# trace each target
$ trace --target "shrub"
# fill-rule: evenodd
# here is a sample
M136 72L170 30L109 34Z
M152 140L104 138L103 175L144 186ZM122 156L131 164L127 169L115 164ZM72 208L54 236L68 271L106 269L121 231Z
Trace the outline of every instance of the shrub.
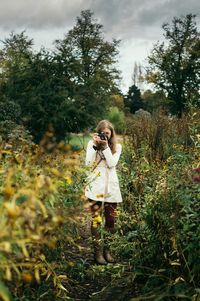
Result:
M15 144L10 143L9 149L5 149L6 144L2 143L0 151L1 160L0 171L0 181L1 185L0 196L0 213L1 217L0 228L0 297L4 300L11 300L11 294L17 300L27 299L30 300L43 300L42 296L45 296L44 300L54 300L68 295L69 280L65 274L69 274L71 267L70 259L68 251L74 243L78 234L76 229L77 221L77 217L82 206L81 202L82 188L82 172L77 168L79 165L79 153L73 153L64 145L59 145L49 153L45 152L44 146L39 146L22 139L14 139Z
M11 121L15 121L17 124L19 121L19 120L21 113L21 109L20 105L12 101L8 101L9 100L5 101L0 101L0 121L11 120Z
M199 122L200 112L196 111L180 120L176 119L170 119L164 116L156 116L149 119L135 119L129 126L127 132L128 136L120 170L120 178L123 195L123 210L119 211L118 231L122 236L116 235L113 244L117 253L128 263L135 280L142 284L140 294L142 300L147 297L151 300L175 300L181 295L188 299L198 295L200 266L200 260L199 253L200 249L199 240L200 235L199 216L200 212L199 199L200 187L198 181L194 182L198 176L192 169L200 165L199 147L200 149ZM127 275L127 285L124 289L128 291L133 282ZM125 271L121 278L126 277ZM120 279L117 284L120 285Z
M111 107L107 115L107 119L113 124L117 133L122 134L123 134L125 127L125 117L123 111L120 111L118 107Z

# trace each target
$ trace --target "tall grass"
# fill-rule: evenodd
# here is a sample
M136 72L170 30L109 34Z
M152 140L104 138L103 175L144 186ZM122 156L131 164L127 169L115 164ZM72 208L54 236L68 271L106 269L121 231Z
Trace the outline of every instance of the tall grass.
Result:
M70 282L67 276L72 266L70 255L71 246L76 244L78 218L82 205L81 199L82 193L82 182L80 166L80 158L79 153L75 153L70 150L70 146L61 143L57 146L53 141L53 132L47 132L40 145L36 145L22 136L19 132L9 136L9 141L1 143L0 155L1 159L0 168L0 181L1 185L0 198L0 298L6 301L11 300L11 295L17 300L55 300L61 297L67 297Z
M129 273L125 273L120 276L127 280L123 290L129 291L129 287L134 285L135 281L141 285L140 292L137 298L130 300L180 300L194 300L199 295L200 287L199 277L200 273L200 228L199 224L200 208L200 176L194 168L200 166L200 111L194 111L181 119L171 118L161 115L154 116L150 118L134 118L128 123L126 145L121 166L121 183L124 201L123 206L119 212L118 232L113 243L116 251L129 266Z
M147 118L134 118L128 121L122 155L118 172L123 196L123 204L117 208L117 229L110 244L118 259L118 263L104 267L88 264L86 260L78 260L75 251L80 250L79 241L79 228L84 223L83 206L83 194L85 171L81 164L83 158L81 152L72 150L69 144L56 144L52 131L47 132L40 145L36 145L18 131L9 136L9 140L1 142L0 185L0 297L4 300L43 300L70 300L74 286L78 284L78 290L88 292L88 299L99 300L198 300L200 289L199 275L200 271L200 228L199 224L200 208L200 176L199 172L200 160L200 112L196 110L181 119L169 118L161 114ZM88 289L91 285L94 291L92 296ZM77 139L72 144L77 145Z

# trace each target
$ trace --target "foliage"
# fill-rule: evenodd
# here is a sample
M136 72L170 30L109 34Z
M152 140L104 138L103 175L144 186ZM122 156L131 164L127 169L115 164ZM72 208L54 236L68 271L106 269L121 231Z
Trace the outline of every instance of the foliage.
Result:
M164 35L166 41L161 43L157 42L148 58L149 66L147 76L147 80L152 83L154 83L156 88L166 93L167 97L171 102L170 107L171 113L180 115L186 110L189 103L197 104L199 105L199 69L200 64L199 49L200 42L199 33L195 21L195 16L191 14L181 18L174 18L171 25L167 23L163 25Z
M161 110L168 111L168 108L169 102L166 97L164 93L162 91L158 91L154 92L152 90L148 89L149 90L145 90L142 94L142 98L144 102L144 107L148 112L155 113L157 110L158 112Z
M78 174L75 170L79 160L79 155L71 152L68 145L58 144L53 147L51 142L52 132L47 132L40 146L36 145L29 140L15 131L12 135L7 143L2 142L0 153L1 158L0 177L1 188L0 193L0 213L1 217L0 228L0 291L0 295L3 300L11 300L11 293L16 300L26 298L29 300L53 300L68 295L69 281L66 275L70 270L72 265L68 256L68 251L69 246L76 245L76 239L77 235L76 228L78 212L81 208L81 204L80 197L82 193L82 173L80 169Z
M119 41L113 40L111 43L105 40L102 30L103 26L97 23L91 11L82 11L81 16L77 18L77 24L65 36L63 40L55 40L55 50L50 52L44 49L37 52L33 52L33 41L26 36L24 32L17 34L11 33L9 37L2 41L3 46L0 52L0 66L1 70L0 77L0 97L10 104L15 104L15 115L21 110L20 118L17 118L17 124L23 124L30 132L38 143L50 125L54 127L56 140L61 140L70 132L78 132L93 127L97 120L102 119L109 106L110 100L110 96L118 92L117 87L119 76L119 71L114 67L117 59ZM8 109L5 113L9 114ZM13 115L11 117L19 117Z
M104 27L96 22L91 11L87 10L81 12L81 16L77 18L77 22L73 29L68 32L63 40L56 40L55 44L56 48L56 57L58 62L60 62L60 71L65 77L70 88L70 97L73 101L69 115L73 123L71 123L71 131L77 132L95 124L98 119L102 118L108 108L110 96L116 91L117 87L116 82L119 78L119 72L115 67L116 59L118 52L117 48L120 41L114 40L111 42L105 41L102 30Z
M2 95L8 99L11 99L10 103L14 103L17 108L21 108L21 113L19 117L16 121L18 124L22 123L32 134L37 142L42 138L50 123L53 125L55 129L57 138L61 139L65 135L67 127L66 117L67 113L66 109L68 96L66 85L59 74L58 66L55 64L55 60L49 52L42 50L36 54L31 53L26 61L23 57L18 58L18 51L13 52L11 57L7 58L11 45L17 49L16 44L20 46L25 39L28 45L28 38L21 35L12 36L6 40L6 45L3 50L5 59L16 63L10 65L8 74L5 74L6 70L2 75L2 81L4 78L4 83L2 87ZM24 47L29 47L25 45Z
M123 195L123 204L117 209L117 230L109 243L118 258L118 263L114 265L100 266L92 265L88 248L81 254L83 248L80 244L80 228L86 236L86 226L89 216L83 212L82 199L82 190L84 183L85 171L80 164L80 153L72 152L68 144L58 143L53 138L53 131L51 127L38 146L33 143L27 133L22 134L19 129L11 133L7 142L3 141L1 148L1 159L0 180L1 184L0 203L1 220L0 225L0 280L1 298L11 300L10 294L17 300L23 299L34 300L58 300L90 296L92 300L106 300L110 299L121 300L164 300L195 299L199 293L199 204L199 129L199 111L195 110L181 119L169 118L161 114L150 117L133 117L127 127L120 167L118 171ZM87 244L87 239L82 239L82 244Z
M41 139L50 124L54 127L56 139L60 140L64 138L69 127L68 122L69 124L70 117L68 113L71 102L68 96L69 95L65 80L60 74L60 70L54 57L48 52L44 50L42 50L35 55L34 55L32 60L23 77L17 80L21 82L19 103L21 104L23 117L25 126L32 134L37 142Z
M125 109L124 108L124 100L123 95L119 94L113 94L115 95L111 95L110 100L111 106L117 107L121 110Z
M70 134L69 139L68 137L68 142L71 148L71 149L76 151L77 150L81 151L82 150L86 150L87 145L89 141L91 138L92 137L88 134Z
M113 246L127 264L120 278L115 282L114 287L120 286L122 277L125 283L123 290L128 292L130 287L136 283L141 284L139 296L130 300L174 300L182 296L183 300L195 298L199 293L199 259L199 240L200 230L198 218L200 211L199 203L200 197L200 189L198 181L194 182L193 179L197 179L192 169L200 165L199 150L200 146L199 133L199 111L194 111L180 120L170 119L160 115L158 119L138 119L128 127L128 138L121 166L121 185L124 199L123 208L118 211L118 233L113 240ZM159 127L155 126L159 123L162 132L158 132ZM198 168L195 173L198 174Z
M121 111L117 108L119 107L110 107L108 114L106 118L113 124L115 129L117 133L122 134L124 132L125 128L125 117L123 111Z
M138 116L130 114L126 119L126 132L119 172L123 201L117 212L117 230L110 240L110 245L118 258L118 263L114 265L100 266L92 264L87 244L91 240L81 238L80 233L87 235L86 223L90 221L88 212L83 211L83 193L85 170L81 165L82 159L80 149L84 147L89 136L83 138L78 135L65 136L66 132L79 130L92 127L97 119L107 115L118 132L124 128L123 100L116 83L119 78L119 73L115 66L118 41L106 42L102 32L102 25L98 24L90 11L83 11L74 28L68 32L63 40L56 40L56 51L51 53L43 49L36 53L32 51L33 42L23 32L19 35L13 34L3 42L3 48L0 52L0 144L0 298L4 300L50 300L73 299L83 295L96 300L194 300L199 298L200 290L199 276L200 272L199 242L200 232L199 222L200 206L200 159L199 155L200 143L200 112L190 104L198 99L199 38L192 14L182 19L174 19L172 29L168 24L163 26L169 43L167 47L163 44L155 48L151 58L152 68L149 80L154 82L159 88L159 92L147 92L142 102L140 90L133 84L124 101L132 114L150 101L149 107L153 114ZM182 114L182 118L169 117L153 110L161 100L173 102L173 112ZM67 143L57 141L63 137L68 138ZM31 134L39 141L39 145L33 142ZM86 252L79 243L86 244ZM189 113L182 113L187 108ZM162 110L167 107L161 104ZM84 210L88 208L86 203Z
M3 47L0 51L0 66L1 70L0 77L0 92L1 98L18 103L21 82L18 82L21 76L23 76L32 57L33 53L32 46L33 48L33 40L29 39L25 34L25 31L20 34L15 34L12 32L9 37L2 41L1 42Z
M143 100L141 96L141 92L139 88L137 86L133 85L130 88L129 86L129 90L127 94L124 98L124 103L125 107L126 107L131 111L129 112L133 114L138 110L144 108Z
M21 113L21 107L19 105L12 101L1 101L0 104L0 122L3 121L10 120L16 122L17 122L20 117Z

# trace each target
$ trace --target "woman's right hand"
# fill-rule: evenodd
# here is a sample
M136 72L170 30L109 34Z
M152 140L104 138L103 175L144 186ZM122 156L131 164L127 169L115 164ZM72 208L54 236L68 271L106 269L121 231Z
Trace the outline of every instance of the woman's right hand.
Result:
M105 149L108 147L108 140L106 139L107 140L102 140L97 133L94 133L93 136L93 140L94 144L98 147L102 147L100 148Z
M101 143L101 140L99 136L98 137L98 133L94 133L93 136L93 141L95 145L99 145L97 144Z

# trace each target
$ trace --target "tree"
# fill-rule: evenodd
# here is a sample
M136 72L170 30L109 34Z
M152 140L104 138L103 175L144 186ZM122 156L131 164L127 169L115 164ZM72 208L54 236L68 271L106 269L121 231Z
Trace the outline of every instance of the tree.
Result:
M149 89L147 90L145 90L142 95L142 98L144 102L144 105L147 111L152 113L153 112L160 109L163 110L167 110L167 108L168 104L167 99L165 95L162 91L154 91L154 92Z
M148 58L149 66L147 76L147 80L152 83L154 83L156 88L163 91L171 102L170 107L171 112L176 114L180 117L187 106L191 102L198 104L200 83L200 36L196 26L195 15L189 14L181 18L174 18L171 25L167 23L162 26L164 31L165 42L156 44Z
M22 107L20 102L22 97L21 88L21 83L18 79L22 76L23 78L30 61L33 54L32 48L33 44L33 40L28 38L24 31L19 34L11 33L9 37L2 41L1 40L2 46L0 50L0 121L2 130L6 126L5 136L10 133L13 128L22 123Z
M34 137L35 141L39 142L51 123L55 129L55 134L59 140L64 137L68 128L68 124L66 118L69 106L68 95L68 89L65 82L60 72L59 67L52 54L42 49L37 53L33 53L31 48L33 43L23 32L20 34L11 34L3 43L4 47L1 51L1 58L0 62L2 67L1 77L0 102L2 112L6 112L6 118L15 118L15 122L22 124L27 128Z
M18 80L21 84L21 96L20 103L22 108L23 122L34 137L38 143L49 128L49 124L53 126L56 139L59 140L64 138L69 128L67 116L71 101L68 96L69 96L68 87L62 76L58 65L53 55L45 50L43 49L33 56L32 60L23 77L21 76Z
M18 90L16 86L17 82L16 79L20 76L18 75L23 73L30 61L33 54L32 45L33 47L33 40L28 38L24 31L19 34L15 34L11 32L10 36L3 41L1 41L3 45L2 49L0 51L0 96L2 94L8 98L16 98Z
M68 117L71 118L71 131L78 131L95 124L96 120L105 116L109 103L110 95L115 94L116 86L116 81L119 80L119 72L115 67L116 59L118 52L117 46L118 48L119 41L114 40L111 42L105 41L102 30L103 26L97 23L95 19L93 19L93 13L89 10L81 11L81 16L77 18L77 22L73 29L66 34L63 40L55 40L57 60L60 64L60 70L70 88L70 93L69 97L74 100Z
M132 80L134 85L141 89L142 88L142 84L144 80L143 77L142 71L142 67L140 63L139 64L136 62L135 61L134 66L132 77Z
M102 118L106 115L111 97L110 96L118 93L116 81L119 79L119 72L115 67L116 58L118 53L117 47L119 42L115 40L111 42L104 41L102 30L102 25L98 24L92 17L93 14L89 11L83 11L77 19L77 23L73 29L68 32L63 40L57 40L55 43L56 47L54 51L50 52L42 49L37 53L33 53L32 49L33 41L26 36L24 32L18 35L13 34L3 42L3 48L0 52L0 65L1 69L0 78L0 100L9 101L18 104L21 108L21 114L19 120L31 133L38 143L50 125L54 127L56 138L60 140L69 132L79 132L94 125L97 119Z
M3 121L12 121L17 123L17 119L20 118L21 113L21 109L19 105L11 101L0 101L0 122Z
M124 131L125 123L125 119L124 112L120 110L119 109L119 108L115 106L111 106L113 107L110 107L109 111L106 117L106 119L107 119L114 125L115 129L118 134L122 134Z
M124 99L124 103L125 107L129 108L130 112L133 114L138 110L144 108L143 100L142 99L140 90L137 86L133 85L129 88L128 94L126 95Z

